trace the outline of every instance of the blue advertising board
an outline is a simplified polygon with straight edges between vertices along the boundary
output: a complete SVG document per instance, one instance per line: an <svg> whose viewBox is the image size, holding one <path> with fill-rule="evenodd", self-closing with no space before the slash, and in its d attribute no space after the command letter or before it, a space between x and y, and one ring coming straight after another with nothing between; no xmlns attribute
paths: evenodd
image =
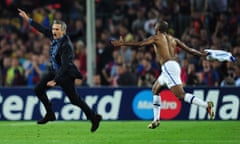
<svg viewBox="0 0 240 144"><path fill-rule="evenodd" d="M150 88L142 88L133 87L129 88L79 88L77 89L82 99L86 101L89 106L102 115L104 120L152 120L153 116L152 107L152 93ZM46 114L43 106L39 101L32 88L0 88L0 120L36 120L41 118ZM215 119L218 120L240 120L240 88L203 88L189 87L185 90L206 101L213 101L215 106L214 105ZM208 116L205 108L192 105L186 103L178 100L168 89L161 91L161 119L168 120L207 120ZM87 119L81 109L71 104L64 92L59 88L53 88L46 92L53 105L53 110L54 110L58 120L83 120Z"/></svg>

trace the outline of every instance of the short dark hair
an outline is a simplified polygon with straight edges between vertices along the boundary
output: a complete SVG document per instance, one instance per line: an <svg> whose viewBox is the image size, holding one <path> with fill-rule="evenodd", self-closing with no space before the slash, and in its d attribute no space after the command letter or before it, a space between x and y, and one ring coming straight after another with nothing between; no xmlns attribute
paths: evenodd
<svg viewBox="0 0 240 144"><path fill-rule="evenodd" d="M65 22L61 20L55 20L54 19L53 24L60 24L61 26L62 31L63 30L67 30L67 26Z"/></svg>
<svg viewBox="0 0 240 144"><path fill-rule="evenodd" d="M162 32L167 32L168 28L168 24L167 21L159 21L158 24L158 30Z"/></svg>

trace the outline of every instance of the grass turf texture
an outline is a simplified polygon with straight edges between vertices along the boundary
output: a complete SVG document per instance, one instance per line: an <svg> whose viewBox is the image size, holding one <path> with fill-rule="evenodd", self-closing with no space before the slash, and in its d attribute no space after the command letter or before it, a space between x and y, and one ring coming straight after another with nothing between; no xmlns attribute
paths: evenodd
<svg viewBox="0 0 240 144"><path fill-rule="evenodd" d="M240 121L161 121L160 127L154 130L146 128L150 121L103 121L101 124L99 129L94 133L90 133L90 123L87 121L59 121L51 122L45 125L37 125L36 122L30 121L0 121L0 143L3 144L70 144L181 144L185 143L190 144L240 144Z"/></svg>

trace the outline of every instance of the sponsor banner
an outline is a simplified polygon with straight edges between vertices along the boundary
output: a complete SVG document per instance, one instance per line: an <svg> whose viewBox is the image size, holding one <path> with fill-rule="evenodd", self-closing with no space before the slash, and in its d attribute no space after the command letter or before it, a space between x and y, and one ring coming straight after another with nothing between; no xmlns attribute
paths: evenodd
<svg viewBox="0 0 240 144"><path fill-rule="evenodd" d="M98 113L102 115L104 120L152 120L153 116L152 93L150 88L137 88L134 87L130 88L78 88L77 90L83 100ZM32 88L0 88L0 120L36 120L42 118L45 114L45 109L36 96ZM191 88L189 87L185 90L192 93L197 97L206 101L214 101L215 120L240 120L240 89L236 88ZM208 117L206 109L192 104L188 104L177 99L171 91L166 89L160 92L161 98L161 119L166 120L207 120ZM60 88L55 88L47 91L47 94L53 105L53 110L54 110L58 120L85 120L86 117L80 108L71 104L68 98Z"/></svg>

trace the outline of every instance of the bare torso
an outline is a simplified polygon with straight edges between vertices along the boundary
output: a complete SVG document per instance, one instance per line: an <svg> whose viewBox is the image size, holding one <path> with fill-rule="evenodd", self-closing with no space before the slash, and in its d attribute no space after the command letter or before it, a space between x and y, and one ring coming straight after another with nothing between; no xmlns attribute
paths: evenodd
<svg viewBox="0 0 240 144"><path fill-rule="evenodd" d="M153 44L155 52L159 60L160 64L162 64L169 60L176 60L176 46L177 44L175 38L174 38L171 36L167 34L159 33L161 34L158 34L154 36L153 35L154 43L155 44Z"/></svg>

